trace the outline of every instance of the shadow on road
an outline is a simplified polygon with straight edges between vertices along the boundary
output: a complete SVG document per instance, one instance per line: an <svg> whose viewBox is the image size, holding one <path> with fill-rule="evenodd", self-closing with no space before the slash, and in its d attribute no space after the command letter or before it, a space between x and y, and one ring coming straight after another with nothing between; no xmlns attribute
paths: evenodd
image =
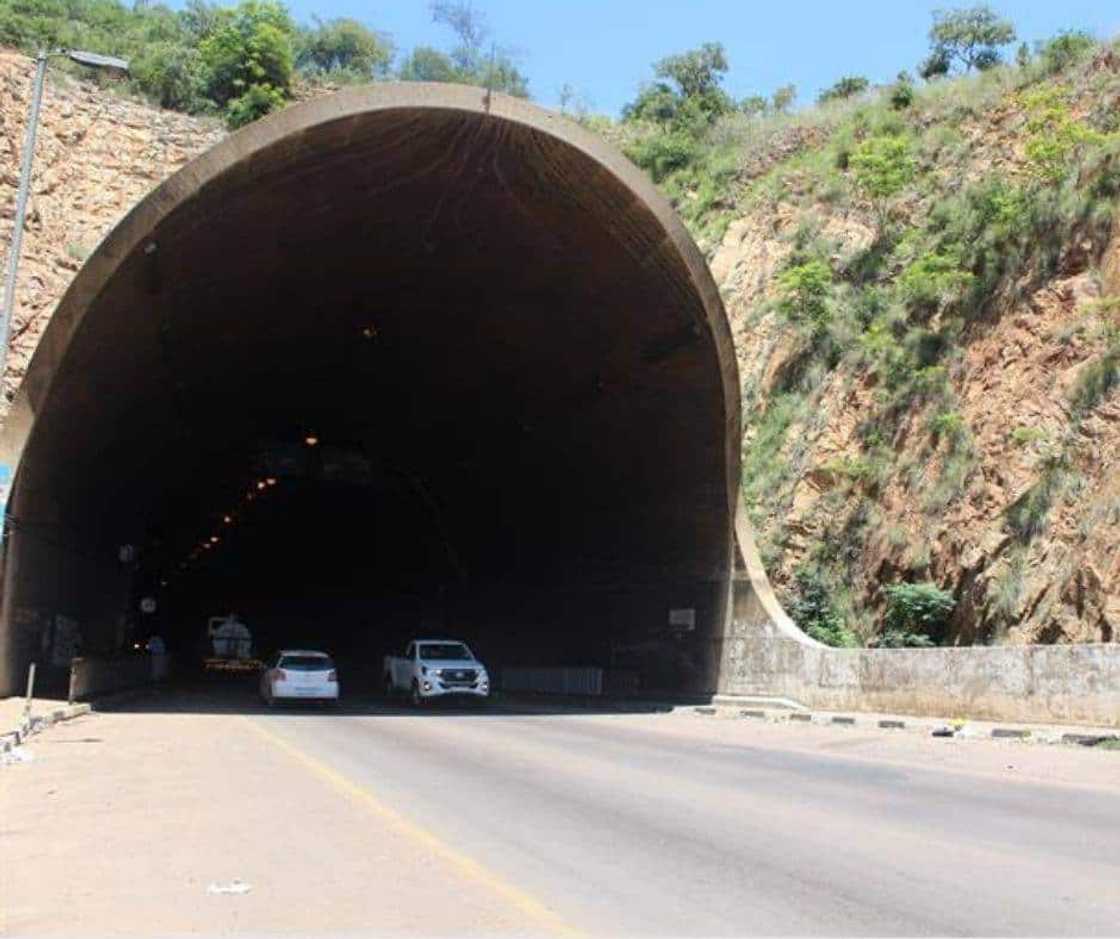
<svg viewBox="0 0 1120 939"><path fill-rule="evenodd" d="M622 714L670 712L675 705L705 703L700 699L662 699L654 700L575 698L497 693L485 702L469 699L433 700L418 708L412 706L403 698L387 698L382 691L359 687L350 691L344 679L342 699L336 703L297 701L265 705L257 694L257 674L246 676L194 676L181 678L163 685L129 691L94 699L90 702L95 711L129 713L286 715L293 714L328 717L438 717L535 716L569 714Z"/></svg>

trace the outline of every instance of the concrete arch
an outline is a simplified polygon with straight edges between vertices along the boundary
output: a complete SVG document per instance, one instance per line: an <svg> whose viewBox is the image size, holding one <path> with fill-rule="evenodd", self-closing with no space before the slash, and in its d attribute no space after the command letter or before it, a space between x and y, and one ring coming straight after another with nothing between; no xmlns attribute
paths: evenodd
<svg viewBox="0 0 1120 939"><path fill-rule="evenodd" d="M412 617L451 620L510 660L540 656L633 668L647 685L715 691L730 607L739 474L740 403L734 350L718 290L688 233L647 178L597 136L526 102L464 86L385 83L291 107L232 135L160 186L126 217L91 256L58 306L0 436L0 460L16 470L6 551L0 648L9 689L28 658L52 646L59 615L78 624L87 648L111 649L135 616L135 597L172 580L160 609L174 608L190 592L178 563L261 471L278 472L282 491L303 492L271 521L246 523L275 565L277 518L301 518L300 545L336 531L351 558L369 547L364 535L338 527L362 512L415 548L415 567L440 588ZM311 427L352 467L350 486L323 462L283 462ZM387 549L354 567L352 581L370 584L394 564L392 590L414 590L417 573ZM218 588L210 571L207 602L229 599L231 571L263 571L245 546ZM696 630L684 635L667 631L667 610L696 609ZM137 545L140 561L121 565L115 552L123 544ZM462 559L459 573L440 568L449 556Z"/></svg>

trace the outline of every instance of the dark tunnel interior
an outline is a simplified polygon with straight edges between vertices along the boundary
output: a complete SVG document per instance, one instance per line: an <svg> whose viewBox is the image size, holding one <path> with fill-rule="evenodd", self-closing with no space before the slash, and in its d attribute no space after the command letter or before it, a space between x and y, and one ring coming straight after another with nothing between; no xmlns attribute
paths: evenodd
<svg viewBox="0 0 1120 939"><path fill-rule="evenodd" d="M597 157L538 125L456 107L376 107L312 123L237 152L197 185L179 184L177 200L90 296L38 413L23 455L13 499L5 599L12 648L48 645L50 625L60 613L79 623L83 652L109 652L158 631L181 660L198 655L208 616L235 611L253 630L259 649L313 644L355 663L372 663L416 634L464 637L491 664L599 665L638 673L641 688L712 690L726 606L731 545L726 427L736 418L709 308L663 218ZM670 629L669 610L695 609L694 630ZM155 613L139 611L144 596L157 599Z"/></svg>

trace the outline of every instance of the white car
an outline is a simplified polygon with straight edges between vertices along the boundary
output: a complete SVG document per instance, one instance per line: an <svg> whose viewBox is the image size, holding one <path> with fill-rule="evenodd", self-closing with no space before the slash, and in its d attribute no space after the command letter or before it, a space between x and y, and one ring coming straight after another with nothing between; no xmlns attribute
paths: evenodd
<svg viewBox="0 0 1120 939"><path fill-rule="evenodd" d="M310 650L282 650L274 660L274 664L262 673L259 690L262 700L269 706L280 700L313 700L337 702L340 695L340 687L335 665L330 656L323 652Z"/></svg>

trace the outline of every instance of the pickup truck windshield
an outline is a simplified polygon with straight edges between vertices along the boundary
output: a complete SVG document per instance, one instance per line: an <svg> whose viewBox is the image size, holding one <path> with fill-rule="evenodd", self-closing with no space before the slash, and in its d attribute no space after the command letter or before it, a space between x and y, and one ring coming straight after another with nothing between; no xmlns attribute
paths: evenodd
<svg viewBox="0 0 1120 939"><path fill-rule="evenodd" d="M423 660L469 660L474 658L466 646L461 643L424 643L419 645L419 658Z"/></svg>

